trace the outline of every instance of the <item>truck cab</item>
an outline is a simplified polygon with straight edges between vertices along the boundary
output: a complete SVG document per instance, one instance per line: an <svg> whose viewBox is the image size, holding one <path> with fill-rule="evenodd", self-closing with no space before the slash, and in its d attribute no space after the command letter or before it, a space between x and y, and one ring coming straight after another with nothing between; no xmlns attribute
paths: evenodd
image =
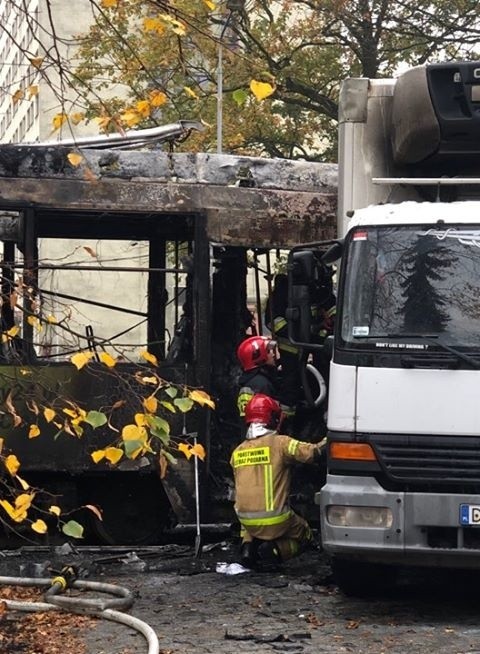
<svg viewBox="0 0 480 654"><path fill-rule="evenodd" d="M480 301L478 295L480 264L479 169L480 63L455 62L415 68L392 80L347 80L342 87L340 117L338 238L335 242L300 246L290 254L290 331L292 340L311 348L306 308L312 299L316 266L337 262L337 311L331 358L328 410L327 479L316 499L320 507L323 548L332 555L337 581L346 592L357 592L392 579L399 566L442 566L452 568L478 568L480 564L480 410L475 398L480 372Z"/></svg>

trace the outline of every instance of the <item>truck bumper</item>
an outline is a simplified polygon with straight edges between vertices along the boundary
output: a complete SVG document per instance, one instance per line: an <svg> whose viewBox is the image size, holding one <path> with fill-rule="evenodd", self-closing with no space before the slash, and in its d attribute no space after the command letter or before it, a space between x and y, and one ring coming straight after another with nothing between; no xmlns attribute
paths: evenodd
<svg viewBox="0 0 480 654"><path fill-rule="evenodd" d="M327 483L315 497L316 503L320 505L320 517L323 549L327 552L337 557L368 561L419 566L438 566L454 568L480 568L480 526L462 526L460 520L460 505L480 505L480 495L391 492L382 488L375 479L368 477L353 477L338 475L327 475ZM348 517L342 525L338 518L342 511L343 506L362 514L362 507L373 507L383 510L383 514L388 516L388 523L383 526L352 526Z"/></svg>

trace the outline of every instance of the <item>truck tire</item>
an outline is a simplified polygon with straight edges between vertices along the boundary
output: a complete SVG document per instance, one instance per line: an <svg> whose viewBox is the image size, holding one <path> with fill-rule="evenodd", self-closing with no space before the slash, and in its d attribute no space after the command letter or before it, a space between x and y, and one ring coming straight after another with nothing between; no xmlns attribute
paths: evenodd
<svg viewBox="0 0 480 654"><path fill-rule="evenodd" d="M343 593L348 596L365 597L371 597L385 592L391 589L395 586L398 574L398 568L394 566L376 563L367 562L334 558L332 562L332 571L335 582Z"/></svg>

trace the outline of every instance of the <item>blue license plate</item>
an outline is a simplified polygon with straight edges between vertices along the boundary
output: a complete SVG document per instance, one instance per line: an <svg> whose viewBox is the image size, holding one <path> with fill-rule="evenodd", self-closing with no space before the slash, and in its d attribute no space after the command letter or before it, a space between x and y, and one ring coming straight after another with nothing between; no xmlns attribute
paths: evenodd
<svg viewBox="0 0 480 654"><path fill-rule="evenodd" d="M460 504L460 524L467 526L480 526L480 505L466 504Z"/></svg>

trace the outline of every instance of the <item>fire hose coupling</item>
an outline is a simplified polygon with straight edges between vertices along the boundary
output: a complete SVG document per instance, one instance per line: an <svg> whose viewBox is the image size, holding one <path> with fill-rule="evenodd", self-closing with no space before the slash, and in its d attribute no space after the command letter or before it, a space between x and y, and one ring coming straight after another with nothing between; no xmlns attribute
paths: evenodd
<svg viewBox="0 0 480 654"><path fill-rule="evenodd" d="M60 592L64 592L68 588L72 586L74 582L78 579L78 569L74 566L69 565L63 567L60 572L58 576L54 577L51 581L51 586L58 585L60 588Z"/></svg>

